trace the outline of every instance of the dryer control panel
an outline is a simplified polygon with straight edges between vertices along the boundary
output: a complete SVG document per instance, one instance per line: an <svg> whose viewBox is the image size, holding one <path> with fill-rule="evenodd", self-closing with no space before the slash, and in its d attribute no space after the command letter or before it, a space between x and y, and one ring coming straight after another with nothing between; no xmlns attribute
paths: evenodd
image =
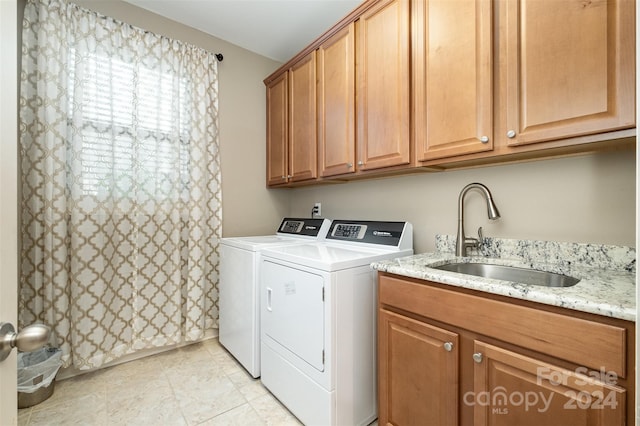
<svg viewBox="0 0 640 426"><path fill-rule="evenodd" d="M284 218L279 227L277 233L284 235L296 235L317 237L321 239L324 238L331 222L327 219L292 218Z"/></svg>

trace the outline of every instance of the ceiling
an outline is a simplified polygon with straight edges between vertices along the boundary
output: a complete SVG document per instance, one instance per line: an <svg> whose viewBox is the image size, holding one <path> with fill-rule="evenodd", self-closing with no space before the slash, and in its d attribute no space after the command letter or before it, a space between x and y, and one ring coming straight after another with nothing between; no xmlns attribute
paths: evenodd
<svg viewBox="0 0 640 426"><path fill-rule="evenodd" d="M291 58L359 5L363 0L124 0L129 3L189 26L259 54L283 63Z"/></svg>

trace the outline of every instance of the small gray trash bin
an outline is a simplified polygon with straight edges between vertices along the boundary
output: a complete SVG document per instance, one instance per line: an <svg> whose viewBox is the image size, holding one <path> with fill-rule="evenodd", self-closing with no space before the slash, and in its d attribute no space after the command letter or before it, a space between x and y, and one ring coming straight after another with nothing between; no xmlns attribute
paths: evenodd
<svg viewBox="0 0 640 426"><path fill-rule="evenodd" d="M43 348L33 352L22 352L18 354L18 408L27 408L40 403L49 398L53 393L55 385L55 377L62 364L61 359L61 350L57 348Z"/></svg>

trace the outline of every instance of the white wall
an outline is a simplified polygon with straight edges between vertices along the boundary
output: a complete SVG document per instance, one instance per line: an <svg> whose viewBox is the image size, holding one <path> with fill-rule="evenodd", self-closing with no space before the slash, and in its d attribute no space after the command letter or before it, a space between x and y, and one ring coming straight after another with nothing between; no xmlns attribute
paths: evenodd
<svg viewBox="0 0 640 426"><path fill-rule="evenodd" d="M323 216L333 219L407 220L414 224L414 248L416 252L434 251L435 234L455 234L457 227L457 200L461 189L468 183L481 182L488 186L503 217L494 222L487 220L486 206L481 196L474 191L468 193L465 205L465 228L467 235L474 235L479 226L483 226L485 235L493 237L594 243L635 246L635 156L633 151L623 151L462 170L352 182L337 185L299 188L292 192L291 215L308 215L314 202L321 202Z"/></svg>
<svg viewBox="0 0 640 426"><path fill-rule="evenodd" d="M273 233L281 218L288 214L289 196L287 191L268 191L265 186L266 166L266 107L265 88L262 80L282 64L199 31L119 0L75 0L80 5L150 31L178 39L224 55L224 60L219 65L219 102L220 144L222 176L223 236L250 235Z"/></svg>

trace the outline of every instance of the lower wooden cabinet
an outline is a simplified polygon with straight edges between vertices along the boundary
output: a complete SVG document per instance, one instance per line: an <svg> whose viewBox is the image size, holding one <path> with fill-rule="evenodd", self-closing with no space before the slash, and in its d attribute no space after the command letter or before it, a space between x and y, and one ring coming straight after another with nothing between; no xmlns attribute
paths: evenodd
<svg viewBox="0 0 640 426"><path fill-rule="evenodd" d="M474 367L474 391L463 394L463 404L474 405L474 425L518 426L561 425L625 425L625 416L626 390L616 385L618 379L613 375L602 374L596 379L583 374L551 364L496 346L475 340L473 357Z"/></svg>
<svg viewBox="0 0 640 426"><path fill-rule="evenodd" d="M421 423L420 419L428 419L432 424L442 426L457 425L458 363L458 334L381 309L380 314L379 344L380 362L379 369L380 385L380 419L387 419L381 424L408 425Z"/></svg>
<svg viewBox="0 0 640 426"><path fill-rule="evenodd" d="M520 426L561 425L565 426L634 425L635 377L635 323L542 305L537 316L536 304L472 291L461 291L443 284L379 273L378 353L379 425L471 425ZM584 347L572 343L577 332ZM556 330L546 327L548 321L555 325ZM544 337L537 333L544 329Z"/></svg>

